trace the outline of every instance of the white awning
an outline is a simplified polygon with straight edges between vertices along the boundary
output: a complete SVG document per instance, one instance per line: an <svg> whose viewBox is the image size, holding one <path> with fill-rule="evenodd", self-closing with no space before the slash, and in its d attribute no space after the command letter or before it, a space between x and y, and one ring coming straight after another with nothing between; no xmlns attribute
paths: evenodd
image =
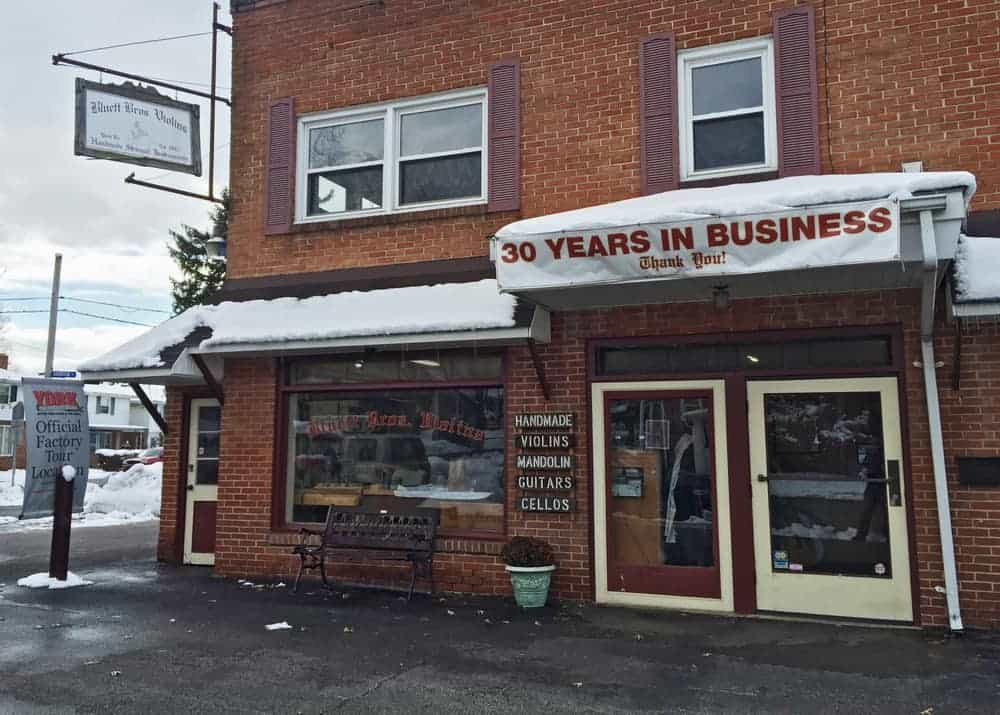
<svg viewBox="0 0 1000 715"><path fill-rule="evenodd" d="M202 375L190 357L201 355L216 373L219 356L287 355L355 351L372 347L454 347L462 345L505 345L529 340L548 342L549 322L546 310L518 302L514 296L501 294L494 279L480 281L337 293L301 299L291 298L229 302L192 308L109 352L79 366L83 380L111 380L166 384L200 383Z"/></svg>
<svg viewBox="0 0 1000 715"><path fill-rule="evenodd" d="M938 253L944 262L953 256L961 224L975 187L975 178L966 171L807 176L716 187L679 190L518 221L499 229L493 240L493 257L500 289L556 309L709 299L715 286L725 285L735 298L787 294L908 287L919 285L919 272L906 267L922 261L918 211L933 209Z"/></svg>

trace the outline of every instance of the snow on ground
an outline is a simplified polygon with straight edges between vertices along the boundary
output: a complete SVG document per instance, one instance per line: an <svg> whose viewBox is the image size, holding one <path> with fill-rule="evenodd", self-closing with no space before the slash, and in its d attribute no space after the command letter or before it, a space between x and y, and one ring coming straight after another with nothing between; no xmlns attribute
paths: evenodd
<svg viewBox="0 0 1000 715"><path fill-rule="evenodd" d="M956 300L963 301L1000 300L1000 238L982 237L971 237L962 235L955 255Z"/></svg>
<svg viewBox="0 0 1000 715"><path fill-rule="evenodd" d="M80 586L93 585L92 581L84 580L72 572L67 572L67 577L65 581L61 581L49 576L47 572L40 572L27 577L22 578L17 581L18 586L35 589L42 588L46 588L51 590L66 589Z"/></svg>
<svg viewBox="0 0 1000 715"><path fill-rule="evenodd" d="M136 465L125 472L106 472L94 469L89 469L87 490L85 494L83 514L74 515L73 522L74 527L93 526L106 526L129 522L154 520L159 518L162 475L162 463L150 465ZM23 498L24 470L17 470L11 487L11 471L0 471L0 506L20 506ZM51 524L51 518L34 519L19 521L14 517L0 517L0 526L6 526L6 530L48 529Z"/></svg>
<svg viewBox="0 0 1000 715"><path fill-rule="evenodd" d="M496 280L488 279L477 282L416 286L368 291L352 291L303 299L289 298L233 302L194 307L100 357L81 364L80 369L85 372L156 367L161 365L160 354L163 349L180 343L197 328L210 328L213 334L199 345L205 347L233 344L320 340L350 337L454 331L510 327L514 325L515 297L500 293Z"/></svg>

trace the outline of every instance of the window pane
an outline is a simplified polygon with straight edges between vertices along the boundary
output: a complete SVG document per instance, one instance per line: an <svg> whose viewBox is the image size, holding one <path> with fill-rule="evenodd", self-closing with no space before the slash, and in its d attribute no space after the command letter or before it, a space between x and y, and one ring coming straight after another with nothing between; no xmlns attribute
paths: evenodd
<svg viewBox="0 0 1000 715"><path fill-rule="evenodd" d="M501 387L449 389L302 393L289 395L287 519L296 522L323 522L329 506L359 506L367 511L431 508L440 510L442 529L501 531L503 524L503 391Z"/></svg>
<svg viewBox="0 0 1000 715"><path fill-rule="evenodd" d="M384 151L383 119L313 129L309 130L309 168L316 168L361 163L382 160Z"/></svg>
<svg viewBox="0 0 1000 715"><path fill-rule="evenodd" d="M598 373L605 375L642 375L719 372L741 370L888 367L892 365L890 339L883 337L866 338L822 339L782 343L755 343L712 345L645 346L629 345L601 348L598 359Z"/></svg>
<svg viewBox="0 0 1000 715"><path fill-rule="evenodd" d="M467 106L402 115L400 125L401 156L409 156L482 147L482 107L478 104Z"/></svg>
<svg viewBox="0 0 1000 715"><path fill-rule="evenodd" d="M381 208L382 202L382 179L383 171L381 165L363 168L328 172L310 175L308 179L308 215L319 215Z"/></svg>
<svg viewBox="0 0 1000 715"><path fill-rule="evenodd" d="M400 162L400 204L408 204L480 196L482 192L481 153L474 154Z"/></svg>
<svg viewBox="0 0 1000 715"><path fill-rule="evenodd" d="M763 105L762 88L761 58L755 58L697 67L692 70L692 105L694 116L751 107L758 107Z"/></svg>
<svg viewBox="0 0 1000 715"><path fill-rule="evenodd" d="M446 351L394 352L368 355L359 354L325 358L321 360L305 360L294 362L291 367L289 383L294 385L321 384L343 384L373 382L381 383L468 380L500 381L502 377L502 357L500 353L450 350Z"/></svg>
<svg viewBox="0 0 1000 715"><path fill-rule="evenodd" d="M854 393L766 394L765 407L770 525L773 569L788 573L829 574L891 578L892 570L887 507L887 493L880 393Z"/></svg>
<svg viewBox="0 0 1000 715"><path fill-rule="evenodd" d="M702 398L638 399L609 400L607 418L609 423L608 442L611 494L608 504L608 557L617 566L683 566L710 567L714 565L714 520L710 401Z"/></svg>
<svg viewBox="0 0 1000 715"><path fill-rule="evenodd" d="M696 171L756 164L765 162L765 149L763 112L746 115L694 122L694 167Z"/></svg>

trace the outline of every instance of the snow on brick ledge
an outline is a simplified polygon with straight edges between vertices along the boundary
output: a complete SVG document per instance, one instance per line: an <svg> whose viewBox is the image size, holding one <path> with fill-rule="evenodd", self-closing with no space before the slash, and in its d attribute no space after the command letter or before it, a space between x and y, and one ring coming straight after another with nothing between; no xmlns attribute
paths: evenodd
<svg viewBox="0 0 1000 715"><path fill-rule="evenodd" d="M495 236L501 239L513 239L547 233L595 230L635 225L672 222L719 216L733 216L787 210L807 206L893 198L905 199L917 192L932 192L959 188L964 191L966 202L970 200L976 188L975 176L967 172L923 172L919 173L880 173L804 176L716 187L683 189L517 221L500 229Z"/></svg>
<svg viewBox="0 0 1000 715"><path fill-rule="evenodd" d="M211 328L212 336L201 342L201 347L256 343L272 343L358 337L509 328L514 326L515 297L500 293L495 279L475 282L348 292L302 299L290 298L225 303L192 308L113 350L79 366L82 372L91 372L160 367L160 351L183 342L197 328Z"/></svg>
<svg viewBox="0 0 1000 715"><path fill-rule="evenodd" d="M954 264L955 275L956 302L991 301L1000 301L1000 238L982 237L972 237L961 235L957 249Z"/></svg>

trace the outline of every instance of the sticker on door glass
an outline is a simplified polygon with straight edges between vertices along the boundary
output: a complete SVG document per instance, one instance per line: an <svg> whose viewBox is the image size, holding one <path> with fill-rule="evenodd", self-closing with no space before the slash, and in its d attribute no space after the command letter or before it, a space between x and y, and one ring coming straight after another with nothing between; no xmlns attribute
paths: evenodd
<svg viewBox="0 0 1000 715"><path fill-rule="evenodd" d="M885 575L886 571L886 567L884 563L879 562L874 565L874 573L879 576Z"/></svg>
<svg viewBox="0 0 1000 715"><path fill-rule="evenodd" d="M788 568L789 571L799 572L803 572L803 565L800 563L789 563Z"/></svg>
<svg viewBox="0 0 1000 715"><path fill-rule="evenodd" d="M199 447L198 450L198 454L199 456L203 456L205 453L205 448L203 447Z"/></svg>
<svg viewBox="0 0 1000 715"><path fill-rule="evenodd" d="M789 564L788 555L787 551L773 551L773 569L789 569Z"/></svg>

